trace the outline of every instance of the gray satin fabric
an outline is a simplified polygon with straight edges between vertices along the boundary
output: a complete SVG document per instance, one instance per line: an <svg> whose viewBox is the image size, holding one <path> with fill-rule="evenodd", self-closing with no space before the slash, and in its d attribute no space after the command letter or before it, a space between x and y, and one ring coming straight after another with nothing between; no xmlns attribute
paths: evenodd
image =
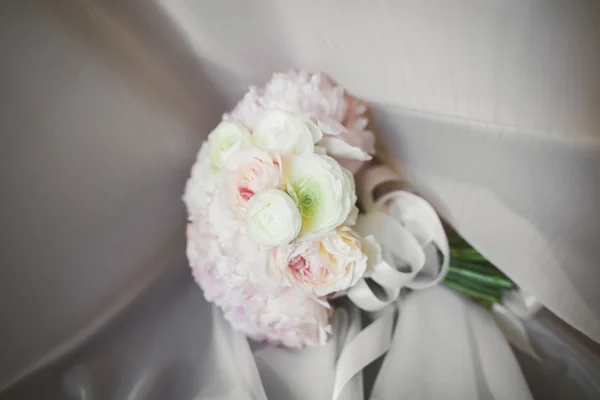
<svg viewBox="0 0 600 400"><path fill-rule="evenodd" d="M296 67L327 72L372 107L375 127L387 144L385 151L397 158L418 188L440 207L466 237L517 280L544 279L543 267L551 264L548 287L561 280L582 297L570 305L585 334L598 339L598 242L600 222L596 199L600 196L599 106L600 6L592 1L473 2L469 1L384 1L375 3L323 1L286 3L264 0L255 2L178 0L149 2L65 1L49 2L7 1L0 15L2 106L0 113L3 194L0 215L2 237L0 293L1 342L0 385L65 354L67 359L30 377L3 395L7 398L66 398L75 381L90 382L97 398L193 398L208 385L209 370L199 360L208 359L210 309L185 275L183 208L179 198L191 162L207 132L252 83L263 83L273 71ZM271 374L265 389L280 390L285 379L256 358L263 377ZM181 273L147 295L147 288L172 267ZM94 335L106 323L109 331ZM128 308L137 297L142 305Z"/></svg>
<svg viewBox="0 0 600 400"><path fill-rule="evenodd" d="M0 136L2 197L0 211L2 238L0 256L0 319L2 323L0 347L0 387L53 353L58 346L83 330L92 330L145 285L161 270L184 259L184 212L180 197L192 161L205 133L218 122L223 106L203 76L186 74L186 69L198 71L176 47L167 47L175 56L158 58L154 50L144 46L123 28L102 16L100 7L85 8L73 2L38 2L28 1L6 1L0 14L1 87Z"/></svg>
<svg viewBox="0 0 600 400"><path fill-rule="evenodd" d="M4 394L4 398L29 399L61 399L86 400L113 399L117 400L162 399L192 399L206 387L211 386L211 365L204 362L210 350L207 346L211 341L211 308L202 298L202 294L188 278L183 268L178 268L177 276L163 277L161 284L141 297L129 310L119 317L87 344L54 367L32 377L34 384L18 386Z"/></svg>
<svg viewBox="0 0 600 400"><path fill-rule="evenodd" d="M326 346L299 351L277 348L256 344L254 350L256 364L247 366L242 352L251 350L243 336L229 330L228 324L213 307L206 303L184 265L171 271L142 295L124 312L117 316L104 328L95 334L93 338L50 368L43 369L0 395L1 399L47 399L92 400L103 399L126 400L154 400L175 399L198 400L258 400L253 391L254 387L246 377L250 368L261 374L268 399L329 399L333 384L334 364L343 341L351 338L360 326L360 318L356 309L349 313L340 309L333 318L340 330ZM340 399L349 400L363 399L362 381L354 380L345 391Z"/></svg>

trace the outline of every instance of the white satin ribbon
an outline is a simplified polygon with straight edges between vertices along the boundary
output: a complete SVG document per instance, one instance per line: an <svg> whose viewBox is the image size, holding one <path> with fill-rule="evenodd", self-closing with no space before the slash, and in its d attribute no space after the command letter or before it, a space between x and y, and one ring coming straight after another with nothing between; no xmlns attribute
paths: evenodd
<svg viewBox="0 0 600 400"><path fill-rule="evenodd" d="M507 340L514 346L535 359L541 359L532 345L523 321L532 317L542 306L536 298L523 292L521 289L509 292L503 296L501 304L494 304L492 308L492 313L497 326L502 332Z"/></svg>
<svg viewBox="0 0 600 400"><path fill-rule="evenodd" d="M344 348L337 362L332 400L336 400L346 384L353 376L386 352L391 345L396 307L402 288L417 290L426 289L439 283L445 276L449 267L449 247L447 238L440 219L431 205L419 196L405 191L392 191L375 200L370 190L364 204L368 213L359 216L354 229L364 237L373 236L382 247L382 257L366 276L378 285L379 290L375 290L364 278L346 293L350 300L361 309L371 312L380 311L380 315ZM427 260L425 248L435 245L442 255L442 263L438 266L438 272L432 277L425 276L422 272ZM375 185L391 178L395 178L388 170L379 168L380 172L373 175L370 184Z"/></svg>
<svg viewBox="0 0 600 400"><path fill-rule="evenodd" d="M375 321L358 334L342 351L337 363L333 395L333 400L337 399L345 384L355 375L376 359L387 352L393 339L393 324L402 288L418 290L432 287L443 280L449 268L450 254L447 237L440 219L434 208L421 197L403 190L391 190L374 199L377 186L389 182L398 182L398 178L393 171L384 166L376 166L365 170L359 191L366 213L359 216L354 229L364 237L373 236L381 245L382 259L377 262L361 281L348 291L347 296L358 307L369 312L381 312ZM492 311L497 324L505 336L513 345L537 358L521 319L530 317L541 307L534 297L525 295L518 290L507 294L502 305L495 305ZM442 261L433 277L423 273L427 260L426 251L432 244L442 254ZM378 285L369 285L367 279Z"/></svg>
<svg viewBox="0 0 600 400"><path fill-rule="evenodd" d="M381 286L379 295L374 292L364 279L362 280L348 292L348 297L360 308L367 311L378 311L392 303L398 298L401 289L405 287L416 290L428 288L440 282L445 276L449 267L449 246L442 224L434 209L423 199L409 192L396 191L375 204L379 209L360 216L355 227L356 231L363 236L374 236L381 245L383 259L374 266L367 276ZM426 263L425 248L432 244L439 250L443 258L439 272L432 278L420 274ZM390 201L396 215L392 216L383 212L383 203Z"/></svg>
<svg viewBox="0 0 600 400"><path fill-rule="evenodd" d="M387 352L390 347L392 338L394 319L396 312L396 308L388 308L381 316L355 336L343 349L337 361L336 366L333 394L332 399L336 400L341 393L347 383L359 372L379 357Z"/></svg>
<svg viewBox="0 0 600 400"><path fill-rule="evenodd" d="M502 301L502 305L508 309L518 317L522 319L527 319L532 317L535 313L541 309L542 305L535 297L524 292L523 290L519 289L510 292L503 296Z"/></svg>

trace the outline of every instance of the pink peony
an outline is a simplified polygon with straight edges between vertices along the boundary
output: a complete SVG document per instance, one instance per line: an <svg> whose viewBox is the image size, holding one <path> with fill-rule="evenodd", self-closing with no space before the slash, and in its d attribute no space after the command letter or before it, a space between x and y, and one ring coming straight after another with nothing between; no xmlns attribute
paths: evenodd
<svg viewBox="0 0 600 400"><path fill-rule="evenodd" d="M190 220L195 220L205 216L214 191L218 171L211 163L208 153L208 144L205 142L198 153L196 161L191 170L191 177L187 180L183 198L184 202L186 206Z"/></svg>
<svg viewBox="0 0 600 400"><path fill-rule="evenodd" d="M306 294L294 288L286 288L271 296L262 296L258 295L250 296L237 307L225 311L225 316L236 329L246 332L251 337L258 340L267 340L273 344L296 348L310 345L325 344L328 335L331 331L331 327L328 322L332 309L326 301L306 296Z"/></svg>
<svg viewBox="0 0 600 400"><path fill-rule="evenodd" d="M260 249L245 235L237 235L236 239L229 242L221 242L215 234L212 227L207 221L188 223L187 234L187 253L194 278L199 285L203 288L206 299L222 306L238 302L244 297L260 290L266 294L276 291L278 287L277 282L268 275L266 270L268 252Z"/></svg>
<svg viewBox="0 0 600 400"><path fill-rule="evenodd" d="M264 274L266 263L265 254L255 253L248 243L227 248L220 245L211 235L209 225L194 222L188 225L187 233L188 239L187 252L195 280L202 288L205 298L220 307L233 327L255 340L267 340L271 343L291 347L301 347L307 345L324 344L331 329L328 322L331 311L326 301L314 298L297 289L281 287Z"/></svg>
<svg viewBox="0 0 600 400"><path fill-rule="evenodd" d="M374 134L366 128L368 120L365 116L367 109L364 103L346 94L341 86L337 85L323 73L312 74L304 71L290 71L292 72L275 74L264 88L251 87L244 97L230 114L226 114L224 118L242 122L252 130L256 127L263 114L269 110L279 110L304 116L315 122L318 128L323 132L324 136L317 144L326 149L327 153L354 172L358 169L363 162L370 159L375 150L374 145Z"/></svg>

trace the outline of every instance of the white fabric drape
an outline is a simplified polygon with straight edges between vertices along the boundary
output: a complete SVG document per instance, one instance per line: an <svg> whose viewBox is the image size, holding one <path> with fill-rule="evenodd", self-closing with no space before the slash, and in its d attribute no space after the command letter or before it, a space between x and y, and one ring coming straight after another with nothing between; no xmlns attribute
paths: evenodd
<svg viewBox="0 0 600 400"><path fill-rule="evenodd" d="M152 281L164 279L164 270L185 268L183 237L184 213L179 199L190 163L207 132L251 84L263 84L272 72L293 67L325 71L372 107L374 125L390 158L395 158L422 195L438 207L469 241L553 312L592 339L600 341L599 247L600 149L600 88L597 73L600 68L600 3L584 1L477 2L468 0L339 1L308 0L303 2L211 0L126 1L68 0L53 2L7 1L0 16L2 103L0 114L3 195L0 210L2 240L0 385L27 378L5 393L8 398L34 393L45 398L95 398L138 399L220 396L226 388L236 400L244 393L276 399L327 399L340 345L359 328L359 317L350 310L339 313L338 334L325 349L300 353L268 348L252 349L232 331L213 337L218 325L197 288L183 278L157 294L146 294ZM372 394L376 399L435 398L444 390L455 398L526 398L528 391L511 352L489 318L460 297L440 287L408 297L401 306L394 346L383 364ZM236 354L253 354L255 365L238 365L246 372L234 375L229 366L234 348ZM362 382L359 375L343 393L346 399L362 398ZM495 366L493 376L481 375L476 363ZM251 385L254 367L262 379L263 390ZM46 364L53 367L31 376L30 372ZM82 383L94 397L80 397ZM51 363L66 353L68 358L56 365ZM215 380L214 365L223 373ZM136 298L143 305L129 309ZM419 362L406 363L420 353ZM108 332L97 334L108 322ZM114 317L125 308L125 317Z"/></svg>

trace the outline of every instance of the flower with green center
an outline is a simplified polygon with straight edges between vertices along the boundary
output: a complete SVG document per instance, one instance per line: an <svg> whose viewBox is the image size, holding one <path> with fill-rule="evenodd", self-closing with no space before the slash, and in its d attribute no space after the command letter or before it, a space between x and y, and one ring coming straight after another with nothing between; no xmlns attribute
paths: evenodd
<svg viewBox="0 0 600 400"><path fill-rule="evenodd" d="M283 161L283 177L289 187L293 188L302 219L301 234L321 235L326 234L343 224L353 209L356 202L355 186L353 176L349 171L342 167L331 157L314 153L298 155L287 155Z"/></svg>
<svg viewBox="0 0 600 400"><path fill-rule="evenodd" d="M246 127L238 122L230 121L223 121L209 134L208 141L210 159L215 166L220 168L227 159L237 152L250 146L250 134Z"/></svg>
<svg viewBox="0 0 600 400"><path fill-rule="evenodd" d="M266 247L273 247L289 243L298 235L301 225L301 217L298 208L290 196L281 190L275 189L268 189L255 194L248 202L248 210L246 215L248 236L258 245Z"/></svg>

